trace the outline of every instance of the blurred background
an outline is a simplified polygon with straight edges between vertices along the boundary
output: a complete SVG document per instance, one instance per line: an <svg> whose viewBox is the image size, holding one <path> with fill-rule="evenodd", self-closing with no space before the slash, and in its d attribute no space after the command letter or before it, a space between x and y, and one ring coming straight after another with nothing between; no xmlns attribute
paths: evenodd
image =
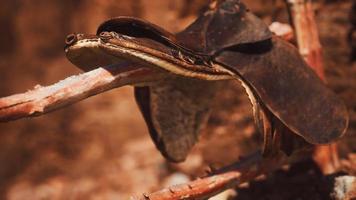
<svg viewBox="0 0 356 200"><path fill-rule="evenodd" d="M250 103L240 86L231 82L228 88L219 95L207 128L203 132L201 140L185 163L177 165L167 163L155 148L149 137L148 131L135 103L131 86L110 91L57 111L40 117L0 124L0 199L18 200L23 199L128 199L130 195L154 190L204 174L204 169L208 164L218 167L236 160L242 155L255 150L260 146L262 138L255 131ZM74 32L95 33L97 26L107 18L125 15L143 18L161 26L172 32L180 31L195 19L196 15L207 5L208 0L41 0L1 0L0 7L0 97L29 90L36 85L47 85L81 72L65 58L63 48L66 35ZM339 144L340 153L343 159L355 164L356 140L356 70L355 55L352 56L352 45L356 45L350 30L356 22L352 9L352 1L325 0L314 3L320 36L323 49L327 81L329 86L344 99L349 109L350 117L350 125L347 135ZM261 181L257 190L252 184L241 189L238 193L239 199L258 199L258 195L269 195L266 199L293 199L293 194L305 193L306 189L300 186L281 194L281 187L288 187L288 183L283 181L283 174L277 175L270 181ZM288 17L284 2L277 0L244 0L249 8L269 24L273 21L288 23ZM312 184L309 178L293 180L299 183L307 182ZM312 199L324 198L320 195ZM312 188L312 194L318 189Z"/></svg>

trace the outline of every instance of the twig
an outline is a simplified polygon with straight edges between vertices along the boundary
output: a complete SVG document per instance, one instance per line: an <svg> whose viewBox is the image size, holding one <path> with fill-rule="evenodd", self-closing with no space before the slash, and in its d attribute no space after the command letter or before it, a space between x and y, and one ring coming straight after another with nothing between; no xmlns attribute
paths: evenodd
<svg viewBox="0 0 356 200"><path fill-rule="evenodd" d="M263 158L260 151L230 166L224 168L218 171L213 172L213 174L208 176L188 183L172 186L150 194L144 194L140 197L132 197L132 200L179 200L183 199L188 200L206 199L224 191L224 190L238 186L242 183L250 181L254 179L258 176L265 173L270 172L275 170L287 162L287 157L283 153L279 154L272 158Z"/></svg>
<svg viewBox="0 0 356 200"><path fill-rule="evenodd" d="M319 39L317 27L314 15L313 5L311 0L286 0L292 21L293 27L294 27L295 35L299 50L300 53L308 63L310 67L314 69L314 71L318 74L321 79L325 80L325 77L323 67L322 55L321 46Z"/></svg>
<svg viewBox="0 0 356 200"><path fill-rule="evenodd" d="M47 87L37 86L34 89L27 92L6 97L0 99L0 122L5 122L25 117L29 117L38 116L85 99L89 97L123 85L129 84L133 76L135 80L148 81L155 78L155 76L147 76L147 73L151 73L151 69L129 67L129 63L124 63L126 64L118 65L108 66L78 75L69 77L57 83Z"/></svg>

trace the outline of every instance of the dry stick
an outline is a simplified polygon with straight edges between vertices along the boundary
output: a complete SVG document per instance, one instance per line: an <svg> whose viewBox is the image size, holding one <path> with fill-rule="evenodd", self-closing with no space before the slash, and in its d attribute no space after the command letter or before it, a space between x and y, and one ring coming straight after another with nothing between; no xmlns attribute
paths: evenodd
<svg viewBox="0 0 356 200"><path fill-rule="evenodd" d="M325 77L323 64L322 51L317 28L313 7L312 0L287 0L288 10L293 23L295 34L296 39L300 53L304 58L309 65L317 74L321 79L325 81ZM330 145L324 146L316 146L313 156L314 160L317 162L324 174L330 174L335 172L337 167L340 165L337 151L337 147L336 143Z"/></svg>
<svg viewBox="0 0 356 200"><path fill-rule="evenodd" d="M127 67L131 64L125 63L123 64L103 67L82 74L69 77L55 84L46 87L36 86L34 89L27 92L6 97L0 99L0 122L5 122L25 117L29 117L38 116L85 99L89 97L120 86L126 85L131 83L133 76L136 81L149 81L159 76L156 72L156 76L147 76L147 73L151 73L151 70L144 68L139 68Z"/></svg>
<svg viewBox="0 0 356 200"><path fill-rule="evenodd" d="M189 200L206 199L224 191L224 190L235 187L245 182L252 180L258 176L275 170L287 162L287 157L282 153L279 154L272 158L268 159L262 157L261 152L256 152L256 153L245 158L232 165L219 170L208 176L188 183L172 186L150 194L144 194L140 197L132 197L131 200L180 200L182 199Z"/></svg>
<svg viewBox="0 0 356 200"><path fill-rule="evenodd" d="M294 29L297 43L300 54L302 55L309 65L318 75L321 79L325 80L323 65L321 46L315 19L314 14L313 5L311 0L287 0L288 9L290 13L290 15Z"/></svg>

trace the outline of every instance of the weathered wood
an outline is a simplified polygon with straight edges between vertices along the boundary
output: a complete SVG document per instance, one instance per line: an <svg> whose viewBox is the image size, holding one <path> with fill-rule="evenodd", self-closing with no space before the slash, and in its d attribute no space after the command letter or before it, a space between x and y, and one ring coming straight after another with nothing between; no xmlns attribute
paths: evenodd
<svg viewBox="0 0 356 200"><path fill-rule="evenodd" d="M319 38L318 33L313 7L312 0L286 0L287 2L295 33L295 35L300 54L301 54L311 67L319 76L320 78L325 79L323 68L322 55L321 46Z"/></svg>
<svg viewBox="0 0 356 200"><path fill-rule="evenodd" d="M6 97L0 98L0 122L5 122L26 117L30 117L39 116L44 114L80 101L97 94L104 92L108 90L128 84L132 76L134 76L136 80L146 80L153 79L157 76L146 76L151 71L146 68L140 68L134 69L124 72L121 71L122 65L116 65L96 69L82 74L69 77L55 84L46 87L36 86L34 89L27 92Z"/></svg>
<svg viewBox="0 0 356 200"><path fill-rule="evenodd" d="M276 170L283 164L287 162L287 157L281 153L270 159L263 158L261 152L257 152L231 165L214 172L210 175L206 177L200 178L188 183L172 186L149 194L145 193L139 197L132 197L133 200L179 200L183 199L188 200L207 199L229 188L235 187L241 184L252 180L262 174Z"/></svg>

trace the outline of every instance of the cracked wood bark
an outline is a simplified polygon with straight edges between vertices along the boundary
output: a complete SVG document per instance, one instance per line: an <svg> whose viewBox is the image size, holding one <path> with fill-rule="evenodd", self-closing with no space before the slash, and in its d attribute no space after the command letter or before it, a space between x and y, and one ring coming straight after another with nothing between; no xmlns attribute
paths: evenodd
<svg viewBox="0 0 356 200"><path fill-rule="evenodd" d="M322 50L319 38L317 25L316 23L313 5L311 0L286 0L288 7L289 12L292 22L299 51L309 65L317 74L323 81L326 81L324 71L322 54ZM317 163L324 174L330 174L336 171L336 170L340 165L337 151L337 147L336 143L324 146L316 146L314 151L313 158Z"/></svg>

